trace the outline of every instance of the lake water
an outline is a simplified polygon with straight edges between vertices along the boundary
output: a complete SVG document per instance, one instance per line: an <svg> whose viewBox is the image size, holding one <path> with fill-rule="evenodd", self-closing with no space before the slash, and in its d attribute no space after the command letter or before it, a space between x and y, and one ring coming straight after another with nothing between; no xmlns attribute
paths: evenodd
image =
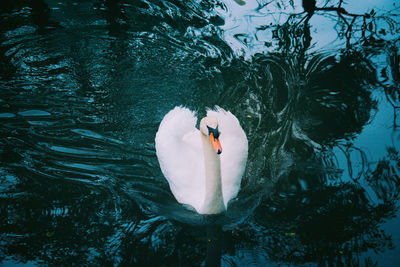
<svg viewBox="0 0 400 267"><path fill-rule="evenodd" d="M173 0L103 1L3 0L0 5L0 261L3 266L110 266L216 266L400 266L400 4L396 1L317 1L315 9L312 1L257 1L195 1ZM206 107L221 106L237 116L249 139L249 158L238 196L230 202L227 213L219 216L201 216L176 202L161 172L156 155L154 140L160 121L168 111L179 105L185 106L203 115Z"/></svg>

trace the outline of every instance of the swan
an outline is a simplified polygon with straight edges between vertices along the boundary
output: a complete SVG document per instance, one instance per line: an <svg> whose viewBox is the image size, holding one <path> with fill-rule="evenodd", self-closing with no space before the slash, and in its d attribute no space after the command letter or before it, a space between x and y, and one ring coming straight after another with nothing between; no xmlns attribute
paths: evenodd
<svg viewBox="0 0 400 267"><path fill-rule="evenodd" d="M176 107L167 113L161 122L155 138L156 155L162 172L169 184L171 191L178 202L184 204L192 206L198 214L218 214L226 211L228 202L237 195L240 188L241 180L245 170L248 152L248 143L246 135L237 118L230 112L216 106L215 109L207 109L207 116L200 120L200 130L196 128L197 118L194 112L184 107Z"/></svg>

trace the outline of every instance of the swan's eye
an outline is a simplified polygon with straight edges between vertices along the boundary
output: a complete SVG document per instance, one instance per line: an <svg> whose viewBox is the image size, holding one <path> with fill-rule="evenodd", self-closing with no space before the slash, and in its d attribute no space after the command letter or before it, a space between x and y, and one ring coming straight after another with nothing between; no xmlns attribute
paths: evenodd
<svg viewBox="0 0 400 267"><path fill-rule="evenodd" d="M216 128L214 128L207 126L209 133L209 135L212 133L215 139L216 137L216 139L219 138L220 133L218 129L218 125Z"/></svg>

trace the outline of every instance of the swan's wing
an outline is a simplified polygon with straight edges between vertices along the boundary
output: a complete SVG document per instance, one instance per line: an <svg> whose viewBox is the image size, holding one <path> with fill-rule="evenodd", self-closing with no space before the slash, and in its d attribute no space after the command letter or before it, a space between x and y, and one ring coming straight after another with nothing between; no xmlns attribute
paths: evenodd
<svg viewBox="0 0 400 267"><path fill-rule="evenodd" d="M176 107L163 118L155 138L156 152L162 172L169 183L172 192L178 202L191 205L199 212L204 201L205 189L205 170L200 166L204 166L203 149L200 136L200 132L195 128L197 120L195 113L186 108Z"/></svg>
<svg viewBox="0 0 400 267"><path fill-rule="evenodd" d="M215 110L207 110L207 116L212 116L217 118L221 134L219 139L223 150L220 156L221 164L222 187L224 203L227 208L228 201L236 196L240 188L241 180L245 170L248 152L248 143L246 135L239 123L238 119L230 112L216 106Z"/></svg>

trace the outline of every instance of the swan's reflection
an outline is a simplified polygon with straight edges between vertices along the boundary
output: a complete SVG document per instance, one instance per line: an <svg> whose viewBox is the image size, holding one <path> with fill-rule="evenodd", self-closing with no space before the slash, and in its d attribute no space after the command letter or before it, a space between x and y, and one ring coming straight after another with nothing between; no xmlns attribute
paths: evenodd
<svg viewBox="0 0 400 267"><path fill-rule="evenodd" d="M206 267L214 267L221 266L221 257L223 241L223 234L222 229L220 225L208 225L207 228L207 246L205 264Z"/></svg>

